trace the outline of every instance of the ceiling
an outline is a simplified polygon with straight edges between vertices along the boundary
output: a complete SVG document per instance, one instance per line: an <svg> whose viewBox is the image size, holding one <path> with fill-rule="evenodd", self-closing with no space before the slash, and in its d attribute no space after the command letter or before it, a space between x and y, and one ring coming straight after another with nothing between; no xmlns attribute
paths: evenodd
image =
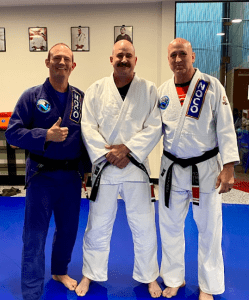
<svg viewBox="0 0 249 300"><path fill-rule="evenodd" d="M68 5L87 4L115 4L136 3L140 3L161 2L175 2L178 0L0 0L0 7L15 6L20 6L41 5ZM183 0L181 1L192 2L196 2L196 0ZM213 2L211 1L217 2L217 0L205 0L203 1L208 1ZM228 0L220 0L223 1L230 1ZM240 0L237 1L240 2Z"/></svg>
<svg viewBox="0 0 249 300"><path fill-rule="evenodd" d="M119 4L126 3L145 3L154 2L171 1L175 1L173 0L123 0L69 0L20 0L0 0L0 7L7 6L17 6L38 5L67 5L72 4L70 5L83 4L109 4L114 3L116 4L121 3Z"/></svg>

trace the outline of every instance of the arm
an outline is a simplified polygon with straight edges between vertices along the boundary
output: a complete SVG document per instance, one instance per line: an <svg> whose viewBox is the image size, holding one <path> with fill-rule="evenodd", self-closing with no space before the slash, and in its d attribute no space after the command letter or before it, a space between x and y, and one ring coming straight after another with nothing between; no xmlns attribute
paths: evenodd
<svg viewBox="0 0 249 300"><path fill-rule="evenodd" d="M149 95L151 103L152 103L150 112L149 112L141 130L136 134L128 141L124 145L131 151L130 153L134 158L140 162L143 162L149 154L159 141L162 133L162 122L161 117L160 110L158 106L158 96L157 91L154 85L150 87Z"/></svg>
<svg viewBox="0 0 249 300"><path fill-rule="evenodd" d="M61 117L50 129L42 128L38 128L33 125L34 119L35 104L32 99L35 97L35 93L29 90L24 92L18 101L10 120L9 125L5 134L7 139L8 143L19 148L26 149L32 152L37 151L43 152L45 150L46 142L52 141L55 142L63 142L67 138L68 132L68 127L60 127L61 121Z"/></svg>
<svg viewBox="0 0 249 300"><path fill-rule="evenodd" d="M105 156L109 151L104 146L108 143L100 133L98 129L98 124L94 115L95 108L93 103L95 95L94 94L95 90L90 87L86 92L83 104L82 111L82 116L81 125L83 141L90 157L92 163L96 164L106 159Z"/></svg>
<svg viewBox="0 0 249 300"><path fill-rule="evenodd" d="M219 82L218 81L214 90L215 102L215 108L213 112L216 124L216 128L217 140L223 166L229 163L234 162L235 165L239 163L239 157L237 143L237 139L234 126L232 112L223 86Z"/></svg>
<svg viewBox="0 0 249 300"><path fill-rule="evenodd" d="M14 146L31 151L44 151L45 141L46 141L47 129L39 128L32 128L33 118L33 113L35 108L31 100L33 94L29 91L25 91L18 101L9 122L9 125L5 133L8 143Z"/></svg>
<svg viewBox="0 0 249 300"><path fill-rule="evenodd" d="M231 109L223 86L219 83L217 88L216 95L217 95L215 116L216 122L216 129L219 149L223 165L223 169L220 173L217 179L216 184L216 188L220 187L219 194L227 192L231 190L234 183L234 165L239 164L239 156L238 152L237 141L233 120Z"/></svg>

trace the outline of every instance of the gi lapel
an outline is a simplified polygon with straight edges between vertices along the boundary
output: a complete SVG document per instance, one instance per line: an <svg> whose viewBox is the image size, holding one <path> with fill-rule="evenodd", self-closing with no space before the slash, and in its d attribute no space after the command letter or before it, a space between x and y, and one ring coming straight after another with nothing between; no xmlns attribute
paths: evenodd
<svg viewBox="0 0 249 300"><path fill-rule="evenodd" d="M44 84L44 86L48 99L49 97L49 102L54 105L52 105L52 109L56 110L59 116L61 116L61 113L58 108L58 103L55 103L55 101L57 98L59 103L59 100L54 89L50 83L48 78L47 78Z"/></svg>
<svg viewBox="0 0 249 300"><path fill-rule="evenodd" d="M116 122L113 127L112 131L110 135L109 140L111 146L114 142L116 138L119 133L123 123L125 121L128 109L131 99L131 95L133 95L132 99L133 97L134 99L135 88L134 86L138 80L136 76L134 77L132 81L129 89L124 101L122 99L117 88L113 78L113 74L112 73L110 80L110 89L111 97L115 97L116 99L120 104L120 112Z"/></svg>
<svg viewBox="0 0 249 300"><path fill-rule="evenodd" d="M70 113L69 119L76 123L80 123L81 119L82 103L83 98L81 94L73 88L70 85L69 87L69 91L68 96L67 107L66 105L65 116L67 112L71 112Z"/></svg>
<svg viewBox="0 0 249 300"><path fill-rule="evenodd" d="M177 128L176 128L173 140L172 142L171 151L172 154L176 154L176 150L178 146L179 140L182 130L186 116L186 112L190 104L191 99L193 92L193 91L200 76L200 73L198 69L196 69L196 71L192 79L187 93L185 98L184 103L180 112ZM171 87L174 91L175 95L176 96L179 102L179 99L174 82L174 78L171 83L172 86Z"/></svg>

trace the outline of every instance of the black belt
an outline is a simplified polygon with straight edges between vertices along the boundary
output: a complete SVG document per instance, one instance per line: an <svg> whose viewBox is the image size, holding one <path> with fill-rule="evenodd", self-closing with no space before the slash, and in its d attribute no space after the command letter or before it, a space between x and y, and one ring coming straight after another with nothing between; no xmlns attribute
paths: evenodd
<svg viewBox="0 0 249 300"><path fill-rule="evenodd" d="M42 170L47 171L66 170L78 170L79 160L81 159L65 160L60 160L52 159L38 155L31 153L30 154L30 159L38 163L38 166L37 166L40 171Z"/></svg>
<svg viewBox="0 0 249 300"><path fill-rule="evenodd" d="M177 164L184 168L189 167L187 166L192 166L192 184L193 200L193 204L198 205L199 205L199 176L198 169L196 165L197 164L201 162L205 161L217 155L219 151L218 147L215 148L206 152L202 155L197 157L193 157L188 159L183 159L175 157L174 155L164 150L163 153L166 157L173 161L173 162L168 169L166 176L165 185L165 203L166 207L169 207L169 201L172 182L172 176L173 164ZM163 170L161 176L163 176L165 172L165 170Z"/></svg>
<svg viewBox="0 0 249 300"><path fill-rule="evenodd" d="M31 178L32 178L36 175L44 171L48 171L65 170L74 170L78 171L78 168L80 159L68 160L57 160L44 157L33 153L29 153L29 155L30 159L38 163L37 168L39 169L28 179L30 180L26 182L24 189L26 189Z"/></svg>
<svg viewBox="0 0 249 300"><path fill-rule="evenodd" d="M110 165L110 162L107 161L103 166L101 169L97 166L95 170L95 175L97 176L95 180L91 191L90 200L95 201L97 196L98 190L100 183L100 181L101 175L104 169L109 165ZM146 168L143 164L138 162L135 158L130 155L128 155L128 157L133 164L139 168L144 171L149 178L151 189L151 201L154 202L156 201L155 198L154 192L153 183L152 183Z"/></svg>

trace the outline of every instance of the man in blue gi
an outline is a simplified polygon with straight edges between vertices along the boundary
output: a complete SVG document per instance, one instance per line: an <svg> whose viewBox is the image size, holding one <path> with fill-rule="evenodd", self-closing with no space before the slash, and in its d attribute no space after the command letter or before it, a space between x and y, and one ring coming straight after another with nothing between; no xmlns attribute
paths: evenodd
<svg viewBox="0 0 249 300"><path fill-rule="evenodd" d="M74 290L78 282L67 275L67 267L71 259L71 256L77 233L81 198L81 179L84 173L89 170L90 162L82 141L80 124L81 120L81 109L84 93L76 88L68 84L68 79L76 65L73 58L73 53L67 45L60 43L51 48L45 63L49 70L49 77L44 84L30 88L24 92L17 103L9 123L6 133L6 139L10 144L20 148L27 149L30 153L26 163L26 183L27 191L26 196L25 217L23 235L22 271L21 281L23 300L39 300L43 293L45 265L44 249L51 216L53 211L56 227L53 243L51 268L52 278L63 283L70 290Z"/></svg>

